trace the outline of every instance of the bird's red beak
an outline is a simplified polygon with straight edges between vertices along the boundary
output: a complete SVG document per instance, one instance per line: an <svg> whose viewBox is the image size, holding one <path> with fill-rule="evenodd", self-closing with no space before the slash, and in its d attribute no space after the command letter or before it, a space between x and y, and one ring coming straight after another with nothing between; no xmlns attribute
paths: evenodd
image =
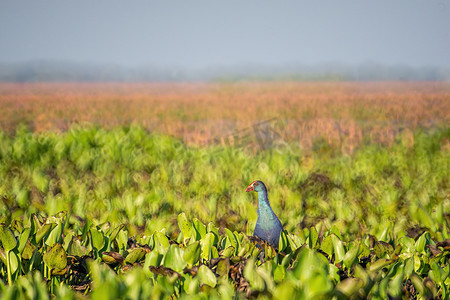
<svg viewBox="0 0 450 300"><path fill-rule="evenodd" d="M248 186L245 191L247 192L251 191L255 191L254 190L253 184L252 184Z"/></svg>

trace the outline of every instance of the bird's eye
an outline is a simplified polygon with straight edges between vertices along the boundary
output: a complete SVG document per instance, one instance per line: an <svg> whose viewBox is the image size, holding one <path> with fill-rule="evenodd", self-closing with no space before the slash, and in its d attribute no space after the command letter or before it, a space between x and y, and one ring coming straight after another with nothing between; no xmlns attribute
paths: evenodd
<svg viewBox="0 0 450 300"><path fill-rule="evenodd" d="M258 186L260 184L256 183L255 182L254 186Z"/></svg>

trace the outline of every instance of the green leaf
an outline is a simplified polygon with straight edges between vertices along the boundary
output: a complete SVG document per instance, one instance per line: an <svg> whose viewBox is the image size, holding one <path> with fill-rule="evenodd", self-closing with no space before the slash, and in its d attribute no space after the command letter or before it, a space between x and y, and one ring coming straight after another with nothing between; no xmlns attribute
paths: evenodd
<svg viewBox="0 0 450 300"><path fill-rule="evenodd" d="M53 228L57 226L57 224L53 223L46 223L48 224L44 224L37 232L35 236L36 243L39 244L42 240Z"/></svg>
<svg viewBox="0 0 450 300"><path fill-rule="evenodd" d="M115 252L102 252L102 261L108 264L120 264L124 262L124 258L119 253Z"/></svg>
<svg viewBox="0 0 450 300"><path fill-rule="evenodd" d="M226 228L225 227L225 232L229 241L234 249L237 251L237 240L233 233L233 232Z"/></svg>
<svg viewBox="0 0 450 300"><path fill-rule="evenodd" d="M256 267L254 258L250 258L247 262L244 269L244 276L248 281L252 290L254 290L261 291L265 289L265 282L264 280L257 271L257 267Z"/></svg>
<svg viewBox="0 0 450 300"><path fill-rule="evenodd" d="M215 226L213 222L209 222L207 226L207 232L212 232L217 236L219 236L219 231L217 227Z"/></svg>
<svg viewBox="0 0 450 300"><path fill-rule="evenodd" d="M32 244L29 240L27 240L24 248L21 255L23 259L27 259L27 260L31 259L33 255L36 250L36 246Z"/></svg>
<svg viewBox="0 0 450 300"><path fill-rule="evenodd" d="M193 226L197 234L196 240L199 240L203 238L206 233L206 226L200 221L196 218L194 218L193 222Z"/></svg>
<svg viewBox="0 0 450 300"><path fill-rule="evenodd" d="M413 274L415 265L414 264L414 257L410 257L406 259L404 263L404 273L406 277L407 278L408 278Z"/></svg>
<svg viewBox="0 0 450 300"><path fill-rule="evenodd" d="M214 273L205 265L201 265L197 274L200 284L204 284L214 288L215 287L217 283L217 279Z"/></svg>
<svg viewBox="0 0 450 300"><path fill-rule="evenodd" d="M198 242L195 242L186 247L184 251L183 258L188 264L193 265L197 264L200 259L201 251L201 249L200 242L196 241Z"/></svg>
<svg viewBox="0 0 450 300"><path fill-rule="evenodd" d="M312 250L313 249L317 248L318 234L316 229L314 228L316 227L311 227L309 234L309 246Z"/></svg>
<svg viewBox="0 0 450 300"><path fill-rule="evenodd" d="M146 254L144 265L144 269L148 269L150 266L159 267L161 264L163 257L163 255L158 253L157 251L153 251L151 252Z"/></svg>
<svg viewBox="0 0 450 300"><path fill-rule="evenodd" d="M166 253L170 246L169 239L161 232L158 231L154 233L155 243L155 250L159 252L160 253Z"/></svg>
<svg viewBox="0 0 450 300"><path fill-rule="evenodd" d="M281 283L284 279L286 275L286 271L284 267L280 265L275 265L275 268L273 273L273 277L276 283Z"/></svg>
<svg viewBox="0 0 450 300"><path fill-rule="evenodd" d="M7 251L13 250L17 245L18 244L16 239L13 233L9 228L4 225L1 225L0 228L0 239L2 243L4 250Z"/></svg>
<svg viewBox="0 0 450 300"><path fill-rule="evenodd" d="M188 220L184 212L180 213L177 218L178 226L183 235L184 239L184 241L189 238L193 235L194 229L192 223L188 221Z"/></svg>
<svg viewBox="0 0 450 300"><path fill-rule="evenodd" d="M299 295L293 282L291 281L284 281L284 282L276 286L275 290L273 294L274 299L278 299L282 300L289 299L300 299Z"/></svg>
<svg viewBox="0 0 450 300"><path fill-rule="evenodd" d="M45 240L45 244L51 247L52 247L56 244L54 243L61 243L61 235L63 230L63 226L61 222L59 220L55 227L51 230L48 236Z"/></svg>
<svg viewBox="0 0 450 300"><path fill-rule="evenodd" d="M329 258L331 258L334 252L333 248L333 244L332 235L330 234L322 240L321 249L323 251L327 254Z"/></svg>
<svg viewBox="0 0 450 300"><path fill-rule="evenodd" d="M342 237L340 232L336 225L333 225L330 229L329 231L332 233L334 233L338 238L342 240Z"/></svg>
<svg viewBox="0 0 450 300"><path fill-rule="evenodd" d="M214 241L214 237L215 238L213 233L209 232L200 240L201 248L201 257L206 260L207 260L211 259L211 252L213 245Z"/></svg>
<svg viewBox="0 0 450 300"><path fill-rule="evenodd" d="M232 246L230 246L223 250L224 251L220 254L225 257L229 257L233 256L233 255L235 252L235 248Z"/></svg>
<svg viewBox="0 0 450 300"><path fill-rule="evenodd" d="M94 227L91 227L90 230L92 245L92 247L98 250L102 250L105 245L105 237L103 233L101 231Z"/></svg>
<svg viewBox="0 0 450 300"><path fill-rule="evenodd" d="M184 286L184 291L185 291L187 295L197 295L199 290L199 281L198 277L196 277L192 278L191 276L187 276L185 277Z"/></svg>
<svg viewBox="0 0 450 300"><path fill-rule="evenodd" d="M183 250L179 247L175 245L171 245L169 249L164 258L164 266L173 270L177 272L182 272L185 267L186 267L187 263L184 259L183 256Z"/></svg>
<svg viewBox="0 0 450 300"><path fill-rule="evenodd" d="M135 262L139 262L145 255L147 253L145 249L143 248L133 248L126 257L125 259L125 263L134 264Z"/></svg>
<svg viewBox="0 0 450 300"><path fill-rule="evenodd" d="M355 246L354 244L353 247L344 255L343 260L344 266L346 266L349 270L353 265L353 264L357 262L358 261L358 257L360 250L359 242L358 244L357 242Z"/></svg>
<svg viewBox="0 0 450 300"><path fill-rule="evenodd" d="M402 236L398 241L398 243L402 246L403 252L411 253L415 253L416 250L415 245L415 240L407 236Z"/></svg>
<svg viewBox="0 0 450 300"><path fill-rule="evenodd" d="M31 231L31 228L25 228L20 235L19 240L18 252L21 256L23 252L27 243L29 240L30 235Z"/></svg>
<svg viewBox="0 0 450 300"><path fill-rule="evenodd" d="M287 247L288 245L288 241L286 235L284 231L281 231L280 235L279 244L279 250L280 252L284 251Z"/></svg>
<svg viewBox="0 0 450 300"><path fill-rule="evenodd" d="M88 249L84 246L82 245L80 240L76 237L75 236L72 240L72 241L69 246L67 251L69 255L77 256L81 257L88 254Z"/></svg>
<svg viewBox="0 0 450 300"><path fill-rule="evenodd" d="M57 243L49 251L44 254L43 259L46 265L51 269L57 269L62 270L63 268L64 270L67 265L67 256L61 244Z"/></svg>
<svg viewBox="0 0 450 300"><path fill-rule="evenodd" d="M429 233L428 232L424 232L417 240L415 244L415 247L418 252L424 254L426 254L426 245L431 244L431 238Z"/></svg>
<svg viewBox="0 0 450 300"><path fill-rule="evenodd" d="M369 271L373 271L371 272L377 271L389 265L393 264L396 260L392 259L379 259L373 263L368 267Z"/></svg>
<svg viewBox="0 0 450 300"><path fill-rule="evenodd" d="M345 249L343 243L336 235L332 234L331 236L332 236L333 247L335 256L335 263L342 262L342 261L345 255Z"/></svg>
<svg viewBox="0 0 450 300"><path fill-rule="evenodd" d="M375 245L373 250L378 258L383 258L387 255L385 254L391 254L394 250L392 246L392 245L382 241L378 241Z"/></svg>
<svg viewBox="0 0 450 300"><path fill-rule="evenodd" d="M11 273L15 273L18 270L19 266L19 260L15 252L14 251L10 251L12 252L9 252L10 263L11 269Z"/></svg>
<svg viewBox="0 0 450 300"><path fill-rule="evenodd" d="M109 236L111 242L113 242L116 238L119 233L125 226L125 224L120 224L122 225L117 226L111 233Z"/></svg>
<svg viewBox="0 0 450 300"><path fill-rule="evenodd" d="M339 283L336 287L336 290L342 293L347 297L356 296L358 291L362 288L364 284L362 280L358 278L347 278Z"/></svg>
<svg viewBox="0 0 450 300"><path fill-rule="evenodd" d="M291 246L292 251L294 251L299 248L303 244L305 240L297 235L289 234L288 233L287 238L289 242L290 248ZM302 234L302 232L299 233Z"/></svg>
<svg viewBox="0 0 450 300"><path fill-rule="evenodd" d="M221 259L217 265L216 272L219 277L229 278L228 277L228 276L230 268L230 262L228 258L224 258L226 259Z"/></svg>
<svg viewBox="0 0 450 300"><path fill-rule="evenodd" d="M386 277L390 277L388 280L388 287L389 295L395 298L401 298L402 294L402 289L404 278L404 271L403 273L404 267L399 261L396 265L397 267L394 274L394 272L393 272Z"/></svg>

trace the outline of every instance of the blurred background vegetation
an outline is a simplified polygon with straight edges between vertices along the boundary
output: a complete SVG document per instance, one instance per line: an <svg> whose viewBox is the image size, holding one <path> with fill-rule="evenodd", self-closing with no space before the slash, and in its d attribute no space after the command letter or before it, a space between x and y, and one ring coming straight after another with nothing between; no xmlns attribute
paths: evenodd
<svg viewBox="0 0 450 300"><path fill-rule="evenodd" d="M63 210L68 210L75 220L91 219L97 222L127 223L132 233L149 233L164 227L176 231L176 215L183 211L191 218L196 217L205 222L213 221L219 226L251 233L257 218L255 198L243 192L246 185L257 178L267 183L272 206L288 230L294 232L321 222L328 226L335 225L351 239L366 233L376 234L388 221L401 236L409 229L440 231L433 219L449 218L450 138L449 134L450 88L444 83L291 83L198 84L60 84L0 85L3 115L0 139L2 217L8 219L26 216L39 211L51 215Z"/></svg>

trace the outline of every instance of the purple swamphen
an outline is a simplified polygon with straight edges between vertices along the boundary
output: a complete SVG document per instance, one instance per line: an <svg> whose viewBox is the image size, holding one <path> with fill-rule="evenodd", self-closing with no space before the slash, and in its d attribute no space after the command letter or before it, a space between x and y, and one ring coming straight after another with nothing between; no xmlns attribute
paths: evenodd
<svg viewBox="0 0 450 300"><path fill-rule="evenodd" d="M258 194L258 210L257 208L258 217L257 221L253 235L258 237L268 242L272 246L276 249L278 249L279 241L280 234L283 229L281 222L273 211L271 207L268 198L267 189L262 181L256 180L251 183L246 189L246 192L252 191L256 191Z"/></svg>

